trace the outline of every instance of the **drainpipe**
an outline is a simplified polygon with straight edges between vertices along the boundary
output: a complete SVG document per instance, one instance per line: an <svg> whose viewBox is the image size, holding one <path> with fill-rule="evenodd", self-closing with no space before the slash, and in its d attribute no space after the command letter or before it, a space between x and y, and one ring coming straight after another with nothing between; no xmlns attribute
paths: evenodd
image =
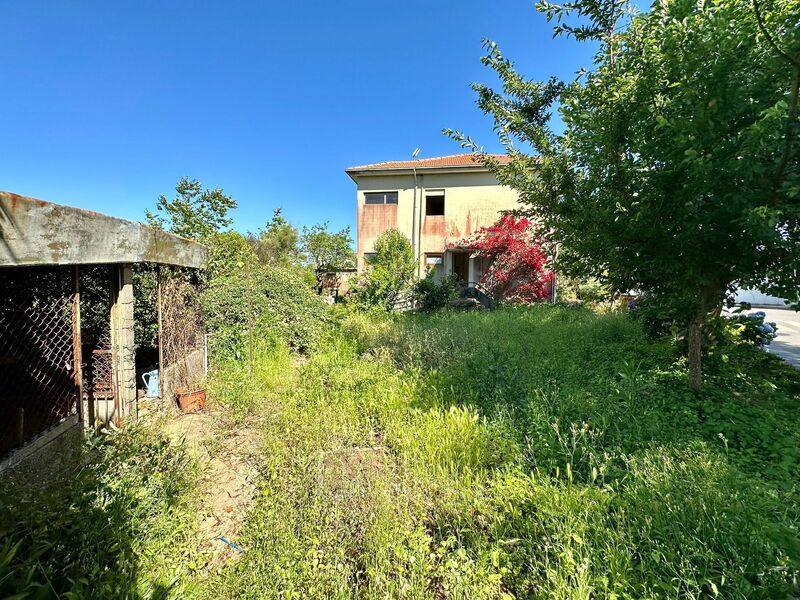
<svg viewBox="0 0 800 600"><path fill-rule="evenodd" d="M419 212L417 237L418 241L418 254L417 259L418 275L420 276L424 275L424 266L420 274L420 263L423 255L422 248L422 229L424 214L424 178L420 187L420 208Z"/></svg>
<svg viewBox="0 0 800 600"><path fill-rule="evenodd" d="M417 261L417 263L415 268L417 273L419 272L419 255L417 249L416 232L417 210L417 177L416 168L414 165L413 170L414 186L413 197L412 220L412 237L411 241L412 245L412 251Z"/></svg>

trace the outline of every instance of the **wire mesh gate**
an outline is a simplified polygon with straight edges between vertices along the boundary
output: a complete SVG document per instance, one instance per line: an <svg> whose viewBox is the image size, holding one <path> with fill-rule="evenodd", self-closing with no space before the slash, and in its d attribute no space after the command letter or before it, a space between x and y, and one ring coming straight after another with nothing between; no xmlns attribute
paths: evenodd
<svg viewBox="0 0 800 600"><path fill-rule="evenodd" d="M65 267L47 268L0 269L0 455L3 455L79 411L80 380L76 377L75 330L74 324L77 314L74 275L72 269Z"/></svg>
<svg viewBox="0 0 800 600"><path fill-rule="evenodd" d="M160 331L162 351L162 392L169 398L173 398L176 390L183 388L191 388L198 384L205 376L205 326L200 301L200 285L192 273L176 269L162 270L160 277L160 301L162 320Z"/></svg>
<svg viewBox="0 0 800 600"><path fill-rule="evenodd" d="M86 402L87 412L86 422L90 424L101 423L107 424L114 418L115 403L110 325L111 303L112 268L107 265L81 267L80 288L83 388L83 397Z"/></svg>

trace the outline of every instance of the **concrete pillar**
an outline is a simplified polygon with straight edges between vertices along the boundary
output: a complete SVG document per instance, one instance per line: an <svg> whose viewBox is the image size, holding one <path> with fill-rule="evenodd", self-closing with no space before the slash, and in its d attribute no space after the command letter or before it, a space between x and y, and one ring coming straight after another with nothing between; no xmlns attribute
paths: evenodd
<svg viewBox="0 0 800 600"><path fill-rule="evenodd" d="M131 264L123 264L113 268L112 281L111 335L115 397L115 425L122 426L125 420L137 420L137 406L135 372L134 307L134 299Z"/></svg>

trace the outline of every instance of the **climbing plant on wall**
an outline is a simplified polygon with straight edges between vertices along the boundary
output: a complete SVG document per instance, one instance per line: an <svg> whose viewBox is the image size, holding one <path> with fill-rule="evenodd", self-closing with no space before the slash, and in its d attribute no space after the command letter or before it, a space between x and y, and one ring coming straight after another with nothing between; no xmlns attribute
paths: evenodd
<svg viewBox="0 0 800 600"><path fill-rule="evenodd" d="M553 272L547 268L548 258L543 248L544 239L535 223L525 217L518 217L506 212L493 226L481 228L470 237L454 243L450 246L470 249L489 263L480 281L487 293L496 299L509 302L528 303L542 300L550 297Z"/></svg>

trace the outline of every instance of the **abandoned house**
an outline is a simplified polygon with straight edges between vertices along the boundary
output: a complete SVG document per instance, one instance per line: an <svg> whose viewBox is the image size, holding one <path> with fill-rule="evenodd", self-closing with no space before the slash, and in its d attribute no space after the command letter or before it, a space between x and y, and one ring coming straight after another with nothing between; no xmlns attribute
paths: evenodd
<svg viewBox="0 0 800 600"><path fill-rule="evenodd" d="M0 470L18 463L56 442L108 421L118 425L138 417L139 397L171 398L174 388L202 375L204 364L204 334L198 303L194 302L198 270L204 268L207 251L203 245L139 223L0 191Z"/></svg>
<svg viewBox="0 0 800 600"><path fill-rule="evenodd" d="M397 229L411 240L418 267L417 276L423 276L427 270L433 270L436 279L454 273L465 286L475 286L480 280L486 267L482 258L473 255L472 251L452 245L482 228L494 224L502 212L520 207L517 192L499 183L494 175L470 153L449 156L372 164L347 168L346 172L357 185L357 268L361 273L374 251L374 242L386 229ZM509 162L509 156L493 155L494 159L503 164Z"/></svg>

